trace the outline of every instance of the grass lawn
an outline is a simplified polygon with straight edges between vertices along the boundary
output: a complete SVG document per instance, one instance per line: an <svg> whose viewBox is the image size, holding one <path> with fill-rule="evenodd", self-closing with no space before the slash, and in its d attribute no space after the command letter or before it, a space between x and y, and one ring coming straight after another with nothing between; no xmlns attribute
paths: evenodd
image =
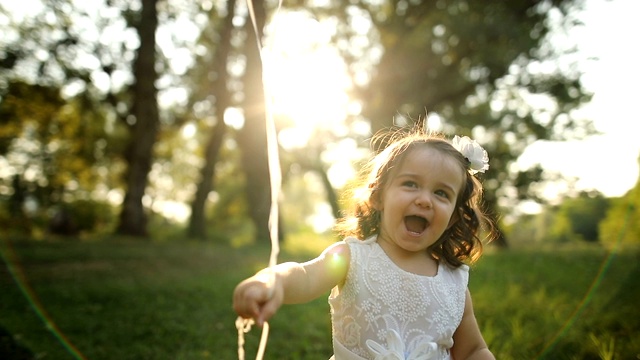
<svg viewBox="0 0 640 360"><path fill-rule="evenodd" d="M0 339L0 358L11 358L5 353L19 346L38 359L237 359L237 332L234 324L236 317L231 308L231 293L237 282L267 265L269 246L247 246L235 248L227 245L194 242L86 241L10 241L0 239L0 330L11 335ZM486 340L498 359L640 359L640 269L638 253L609 255L601 249L582 247L550 250L512 250L488 253L472 268L470 285L477 317ZM283 307L272 321L265 359L328 359L332 352L328 303L324 296L308 304ZM279 261L308 259L318 246L287 243ZM255 328L246 337L247 359L254 359L260 334Z"/></svg>

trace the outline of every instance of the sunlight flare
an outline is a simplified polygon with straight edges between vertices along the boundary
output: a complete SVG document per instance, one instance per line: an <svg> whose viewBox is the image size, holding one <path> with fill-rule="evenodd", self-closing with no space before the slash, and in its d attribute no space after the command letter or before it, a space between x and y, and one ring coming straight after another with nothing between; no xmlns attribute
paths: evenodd
<svg viewBox="0 0 640 360"><path fill-rule="evenodd" d="M343 126L351 104L347 93L350 83L345 64L338 51L330 42L330 33L320 22L303 12L282 12L276 26L272 24L263 52L263 59L265 63L265 85L271 101L273 114L279 120L280 126L297 129L281 136L281 140L286 147L303 147L316 129L331 129Z"/></svg>

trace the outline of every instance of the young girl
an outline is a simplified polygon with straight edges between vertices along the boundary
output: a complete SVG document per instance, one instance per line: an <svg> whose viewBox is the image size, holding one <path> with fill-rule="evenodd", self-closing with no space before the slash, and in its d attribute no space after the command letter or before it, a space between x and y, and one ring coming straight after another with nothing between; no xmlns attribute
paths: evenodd
<svg viewBox="0 0 640 360"><path fill-rule="evenodd" d="M488 154L474 141L456 136L451 143L440 136L415 131L401 136L391 136L389 145L370 162L367 184L360 189L353 214L337 226L346 239L330 246L316 258L304 263L284 263L262 271L240 283L235 289L233 303L235 311L243 318L254 318L259 327L273 315L281 305L308 302L331 290L329 298L332 320L334 360L369 359L381 360L428 359L494 359L479 331L467 285L469 268L464 262L474 262L480 255L483 247L478 235L482 223L490 224L478 207L482 189L474 174L488 169ZM268 281L270 274L276 281Z"/></svg>

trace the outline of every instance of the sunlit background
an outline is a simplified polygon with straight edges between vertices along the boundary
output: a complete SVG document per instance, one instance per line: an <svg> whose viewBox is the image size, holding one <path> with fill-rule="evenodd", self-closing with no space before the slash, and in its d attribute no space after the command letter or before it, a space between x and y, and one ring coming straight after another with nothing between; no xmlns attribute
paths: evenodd
<svg viewBox="0 0 640 360"><path fill-rule="evenodd" d="M148 215L147 234L113 231L128 191L123 179L127 173L127 144L136 120L131 104L134 59L141 44L138 32L123 17L140 15L141 2L128 0L0 0L0 111L17 83L23 112L14 111L13 139L3 132L13 125L0 116L0 359L5 341L31 345L39 358L55 356L55 349L80 359L83 352L108 358L235 358L234 314L228 302L238 280L264 266L269 250L267 236L258 236L247 188L249 166L240 159L248 148L262 161L262 146L239 144L243 129L255 130L243 100L250 80L242 78L247 68L247 2L239 1L226 69L211 70L213 55L223 42L216 32L224 17L226 1L160 0L156 63L160 69L156 83L162 130L158 137L139 212ZM501 77L489 86L478 80L488 72L482 60L477 67L455 69L473 80L467 102L485 105L496 122L477 123L488 117L472 117L473 104L453 103L469 113L450 111L454 124L448 123L445 106L441 114L426 108L428 126L451 135L457 126L492 147L491 137L503 130L505 153L518 155L532 135L523 125L529 116L542 124L557 115L579 120L592 120L599 134L578 138L589 130L567 126L567 141L535 141L513 164L513 158L493 156L513 166L483 180L493 183L499 210L505 213L499 225L509 241L488 247L483 259L473 267L473 281L469 285L482 332L498 358L616 358L616 353L639 359L638 268L640 121L637 109L640 46L633 35L640 33L640 0L584 0L584 9L568 14L583 23L572 28L562 28L557 10L546 18L553 30L545 51L562 56L550 60L533 56L525 64L498 60ZM325 19L285 3L274 15L269 8L261 57L267 103L278 129L281 159L286 168L282 197L283 258L307 258L337 239L330 230L337 217L328 195L327 181L337 196L355 179L359 164L370 155L368 141L376 121L358 93L376 80L375 71L403 71L377 65L386 53L375 27L357 6L377 6L384 1L348 2L351 37L339 32L336 12ZM310 358L332 351L326 301L285 309L274 319L270 347L276 359L306 352ZM446 26L429 17L417 33L433 42L418 41L420 48L435 47L433 59L417 59L411 74L446 71L449 40L453 48L464 30L504 30L490 20L509 21L512 14L478 16L518 2L476 2L473 10L481 20L474 26L465 27L470 17L460 16L451 37ZM556 111L560 105L548 95L527 93L527 84L518 81L523 72L542 76L577 72L586 91L594 93L591 101L582 108ZM209 234L188 232L201 169L207 168L204 149L212 129L223 123L226 133L215 168L213 191L205 191L200 221ZM396 1L398 12L414 3L437 7L444 18L468 10L473 0ZM545 201L520 197L513 175L541 164L544 171L539 183L527 178L519 185ZM68 221L56 233L51 226L68 204L70 212L92 227L77 229ZM96 126L95 144L79 135L74 126ZM53 110L30 95L55 94ZM55 64L58 60L85 77L66 76ZM212 89L219 73L231 75L216 94ZM492 48L502 58L516 43L508 42ZM79 111L78 98L94 102L87 112ZM518 28L514 33L533 39L534 30ZM33 123L61 116L50 128ZM391 37L412 32L413 27L387 32ZM485 49L472 49L462 57L474 65L469 58ZM217 102L226 95L233 97L226 108ZM421 86L441 90L447 81ZM515 88L516 97L494 95ZM320 8L333 0L312 0ZM398 108L398 125L407 119ZM64 49L52 55L57 40ZM11 64L11 54L26 60ZM123 96L112 107L110 96ZM390 59L392 65L413 59ZM484 126L492 124L499 130L494 133ZM27 184L20 195L19 179ZM550 9L551 0L539 8ZM474 120L463 124L465 115Z"/></svg>
<svg viewBox="0 0 640 360"><path fill-rule="evenodd" d="M608 1L588 0L583 11L576 15L584 25L553 36L553 43L562 48L576 48L577 52L566 56L565 63L577 60L585 88L594 94L591 102L579 110L580 116L592 120L600 133L581 140L557 141L539 141L530 146L519 159L518 165L525 169L539 163L548 171L557 172L570 179L576 179L570 185L566 183L548 184L543 196L552 201L569 191L596 190L608 197L622 196L634 186L640 174L640 118L636 105L639 92L634 85L640 82L640 71L636 71L640 45L619 40L621 34L640 33L640 24L633 19L640 10L640 2L630 0ZM295 124L281 133L280 140L285 148L303 148L314 128L321 127L341 127L347 113L353 114L359 112L359 105L348 99L349 80L340 56L330 44L331 24L323 24L303 14L282 12L274 21L274 31L266 44L270 87L274 104L273 113L286 114ZM330 179L339 188L355 175L348 156L350 147L337 148ZM332 224L330 209L320 204L314 221L318 230L324 230ZM522 204L524 212L536 212L541 209L538 205L526 202ZM364 124L363 132L369 131Z"/></svg>
<svg viewBox="0 0 640 360"><path fill-rule="evenodd" d="M634 186L640 172L637 161L640 154L640 121L636 107L638 91L634 87L640 80L637 64L638 44L618 40L620 34L639 33L640 27L634 17L640 10L640 3L632 0L600 1L590 0L578 15L585 25L555 35L552 42L559 48L576 47L578 51L567 56L566 62L577 62L586 89L594 94L591 103L579 110L581 118L592 119L601 134L564 142L539 141L529 147L519 159L517 166L524 169L539 163L546 169L576 180L572 190L596 190L609 197L621 196ZM342 134L352 133L365 135L371 130L366 121L357 121L362 106L348 96L352 87L345 63L330 39L335 33L335 24L330 21L319 21L306 13L288 10L286 4L269 20L263 52L266 90L270 100L272 114L288 122L280 125L279 142L284 149L294 151L305 149L318 133L325 131ZM186 16L174 19L171 26L181 28L177 33L166 27L158 29L158 46L168 58L174 74L184 74L194 61L193 56L186 48L175 47L174 41L193 42L200 30L198 19L190 19ZM335 188L341 188L356 175L352 165L366 155L355 140L342 140L323 152L323 160L329 164L328 175ZM185 88L170 86L171 79L161 78L160 104L164 107L186 104L188 94ZM189 206L183 201L172 199L158 199L153 202L154 209L170 217L183 221L189 217ZM133 49L139 46L136 38L118 28L99 34L90 32L90 25L84 35L104 42L124 40L125 47ZM130 74L115 71L110 78L96 70L93 80L99 89L118 88L130 80ZM41 3L36 0L11 1L3 0L2 4L18 19L27 17ZM327 205L321 201L316 206L316 215L310 220L318 230L325 230L332 224L333 218ZM243 126L243 115L240 109L228 108L225 115L225 122L236 129ZM567 183L548 184L543 195L551 200L568 192ZM194 123L186 123L182 131L187 150L196 146L192 140L198 131ZM85 2L77 1L76 5L94 17L109 16ZM70 83L63 89L69 96L82 91L83 87ZM355 81L367 82L368 69L364 68L355 74ZM113 203L120 203L124 194L112 190L108 195ZM364 18L355 27L364 34L371 25ZM77 58L91 67L99 67L94 57ZM525 202L523 211L539 211L538 206ZM437 114L429 120L434 129L439 130L438 118ZM309 177L310 189L315 189L318 180ZM230 72L236 71L241 64L231 64ZM347 116L356 119L347 125Z"/></svg>
<svg viewBox="0 0 640 360"><path fill-rule="evenodd" d="M585 117L591 118L602 135L592 136L583 141L571 141L564 143L540 142L530 147L520 160L523 165L539 162L546 168L578 179L577 186L582 189L596 189L606 195L613 197L622 195L634 185L640 173L638 166L640 151L640 117L635 105L639 91L634 86L640 79L637 62L640 46L621 37L625 32L640 33L640 25L634 20L634 16L640 9L640 3L636 1L586 1L586 9L580 15L585 27L571 29L569 37L557 39L566 43L575 42L578 48L577 56L582 59L580 63L584 72L582 79L587 89L594 93L592 101L582 111ZM550 197L555 193L550 188Z"/></svg>
<svg viewBox="0 0 640 360"><path fill-rule="evenodd" d="M539 162L545 168L577 179L577 190L597 190L610 197L621 196L635 185L639 175L640 139L640 116L636 105L639 92L635 86L640 80L637 62L640 45L617 39L624 33L640 33L640 24L633 19L640 10L640 3L632 0L604 1L590 0L578 17L584 22L584 26L570 29L568 35L558 34L553 38L561 48L577 46L577 53L572 55L579 60L585 87L594 94L592 102L580 110L582 116L593 120L600 135L589 136L586 140L560 142L540 141L531 146L522 156L519 162L524 168ZM346 91L350 83L339 55L329 42L332 28L304 15L286 13L274 19L280 24L278 30L267 46L273 46L271 69L273 81L274 112L288 114L295 122L295 126L286 130L280 139L285 147L303 147L313 127L324 126L339 127L349 111L358 112L358 104L350 103ZM551 187L546 194L551 198L564 190ZM339 187L341 174L336 173L333 179ZM343 176L352 176L349 171Z"/></svg>
<svg viewBox="0 0 640 360"><path fill-rule="evenodd" d="M530 147L518 162L524 167L540 162L546 169L579 179L576 184L578 189L587 190L595 189L610 197L620 196L633 187L639 176L640 138L640 116L636 106L639 93L635 85L640 81L640 71L636 71L640 45L617 39L624 33L640 33L640 24L633 19L640 10L640 3L632 0L602 1L590 0L578 17L584 22L584 26L570 29L568 35L558 34L553 38L561 48L577 46L578 52L570 56L577 58L583 74L582 79L586 88L594 94L592 102L580 110L582 117L592 119L601 135L590 136L585 140L560 142L540 141ZM314 127L341 127L347 113L358 113L358 103L350 103L347 93L349 80L340 56L330 43L331 24L322 24L304 14L283 12L273 20L277 29L267 43L267 65L274 104L273 113L285 114L296 123L279 136L283 146L289 148L304 147ZM333 178L337 185L343 184L338 173ZM556 190L551 188L547 196L554 197ZM349 171L344 176L353 175Z"/></svg>

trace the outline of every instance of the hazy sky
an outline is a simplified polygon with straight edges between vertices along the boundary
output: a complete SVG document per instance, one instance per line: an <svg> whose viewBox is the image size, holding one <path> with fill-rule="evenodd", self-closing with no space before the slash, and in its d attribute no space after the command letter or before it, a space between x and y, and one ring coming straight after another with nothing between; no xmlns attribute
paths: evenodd
<svg viewBox="0 0 640 360"><path fill-rule="evenodd" d="M580 178L576 186L581 189L596 189L608 196L621 196L634 186L640 173L638 162L640 155L640 115L637 107L640 102L640 73L638 68L640 52L640 44L635 37L640 34L640 24L635 20L640 10L640 0L587 0L587 8L581 17L586 27L572 31L571 38L577 41L580 50L584 53L586 73L582 79L586 87L594 93L593 101L585 108L584 115L593 120L596 126L605 135L589 137L586 141L562 143L541 142L534 145L520 158L525 163L540 163L549 170L560 171L566 175ZM590 57L594 57L599 60L585 60Z"/></svg>

